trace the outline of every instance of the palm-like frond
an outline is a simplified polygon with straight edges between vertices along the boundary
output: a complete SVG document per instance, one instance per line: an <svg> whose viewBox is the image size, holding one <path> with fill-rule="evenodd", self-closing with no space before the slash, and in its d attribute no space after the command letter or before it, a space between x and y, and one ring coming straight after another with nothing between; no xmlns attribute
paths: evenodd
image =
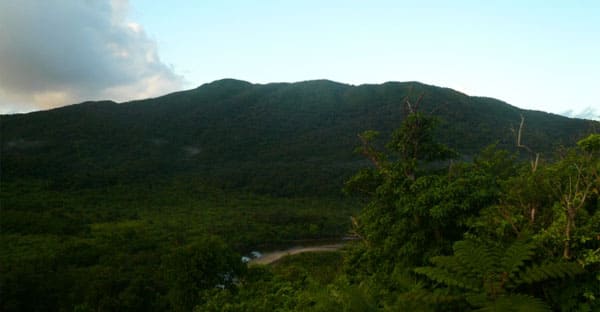
<svg viewBox="0 0 600 312"><path fill-rule="evenodd" d="M519 274L516 280L519 283L526 283L528 284L545 280L557 278L571 277L575 275L583 272L583 268L579 264L572 262L559 262L555 263L549 263L540 265L536 265L527 268Z"/></svg>
<svg viewBox="0 0 600 312"><path fill-rule="evenodd" d="M494 312L545 312L550 311L550 307L542 300L534 297L522 294L511 294L497 298L493 301L489 301L477 311Z"/></svg>
<svg viewBox="0 0 600 312"><path fill-rule="evenodd" d="M542 300L523 294L509 293L520 285L558 278L571 277L582 272L583 268L576 263L564 262L559 262L530 266L525 266L534 254L533 245L525 241L518 241L505 248L473 240L464 240L454 244L454 255L431 258L433 266L416 268L415 272L426 276L433 281L446 285L450 288L459 288L464 294L464 299L474 307L480 307L482 311L549 311L548 307Z"/></svg>
<svg viewBox="0 0 600 312"><path fill-rule="evenodd" d="M494 271L497 263L497 258L494 250L490 246L471 240L463 240L455 243L453 247L454 251L454 255L461 263L465 265L467 270L476 273L483 274Z"/></svg>
<svg viewBox="0 0 600 312"><path fill-rule="evenodd" d="M506 273L511 274L518 271L525 263L528 260L534 255L534 245L523 240L519 240L510 245L505 251L500 261L501 267L500 266L501 271Z"/></svg>
<svg viewBox="0 0 600 312"><path fill-rule="evenodd" d="M431 267L422 267L417 269L416 267L415 272L425 275L429 278L433 280L446 285L451 286L477 291L481 288L477 280L474 280L454 273L441 268Z"/></svg>

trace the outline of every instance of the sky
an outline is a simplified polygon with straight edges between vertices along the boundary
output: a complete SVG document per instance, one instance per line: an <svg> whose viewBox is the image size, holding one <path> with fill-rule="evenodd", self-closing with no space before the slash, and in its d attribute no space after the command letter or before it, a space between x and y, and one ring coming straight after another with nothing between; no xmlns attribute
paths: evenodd
<svg viewBox="0 0 600 312"><path fill-rule="evenodd" d="M315 79L327 79L355 85L391 81L416 81L455 89L470 95L494 97L519 107L573 116L600 119L600 98L595 95L600 88L600 1L570 0L437 1L275 0L156 1L150 0L0 0L0 114L41 110L88 100L111 99L119 102L162 95L169 92L192 88L218 79L234 78L257 83L301 81Z"/></svg>

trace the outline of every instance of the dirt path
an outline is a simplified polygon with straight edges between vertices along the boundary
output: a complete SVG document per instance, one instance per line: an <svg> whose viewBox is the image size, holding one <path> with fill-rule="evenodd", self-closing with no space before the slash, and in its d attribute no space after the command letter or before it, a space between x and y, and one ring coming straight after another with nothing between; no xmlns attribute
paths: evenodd
<svg viewBox="0 0 600 312"><path fill-rule="evenodd" d="M260 258L250 260L249 264L270 264L288 255L293 255L301 253L311 252L335 251L344 246L344 243L338 243L334 244L325 245L304 247L300 246L291 248L284 250L268 252L264 253Z"/></svg>

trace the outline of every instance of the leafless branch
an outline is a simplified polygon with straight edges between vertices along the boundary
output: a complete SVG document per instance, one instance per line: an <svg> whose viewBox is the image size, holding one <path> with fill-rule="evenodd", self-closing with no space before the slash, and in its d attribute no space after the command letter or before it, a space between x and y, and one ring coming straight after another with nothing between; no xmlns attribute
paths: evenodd
<svg viewBox="0 0 600 312"><path fill-rule="evenodd" d="M382 167L378 157L373 149L365 137L359 134L358 136L363 146L361 153L372 162L375 167L381 171Z"/></svg>
<svg viewBox="0 0 600 312"><path fill-rule="evenodd" d="M520 122L519 129L517 135L517 140L516 144L518 148L522 148L529 152L529 154L534 155L535 155L535 157L531 162L532 171L535 172L537 168L539 161L539 153L534 153L531 148L521 143L522 133L523 127L525 120L524 115L520 114L521 121Z"/></svg>

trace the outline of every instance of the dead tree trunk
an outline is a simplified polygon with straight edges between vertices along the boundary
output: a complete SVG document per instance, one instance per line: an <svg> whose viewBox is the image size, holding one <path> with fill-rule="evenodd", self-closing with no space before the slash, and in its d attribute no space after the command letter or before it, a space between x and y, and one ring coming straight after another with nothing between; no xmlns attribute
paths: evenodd
<svg viewBox="0 0 600 312"><path fill-rule="evenodd" d="M522 143L522 138L523 128L525 121L524 115L520 114L520 121L519 128L517 133L516 144L517 148L521 148L527 151L531 158L530 160L532 173L536 172L539 162L539 158L540 154L535 152L530 148ZM529 220L532 225L535 221L536 213L537 212L537 208L535 204L531 205L525 205L528 210Z"/></svg>
<svg viewBox="0 0 600 312"><path fill-rule="evenodd" d="M521 119L517 136L517 140L516 144L518 148L522 148L526 150L532 157L533 158L531 161L532 172L535 172L537 168L539 160L539 153L535 153L527 146L521 143L522 133L523 127L525 120L524 116L521 113L520 117Z"/></svg>

